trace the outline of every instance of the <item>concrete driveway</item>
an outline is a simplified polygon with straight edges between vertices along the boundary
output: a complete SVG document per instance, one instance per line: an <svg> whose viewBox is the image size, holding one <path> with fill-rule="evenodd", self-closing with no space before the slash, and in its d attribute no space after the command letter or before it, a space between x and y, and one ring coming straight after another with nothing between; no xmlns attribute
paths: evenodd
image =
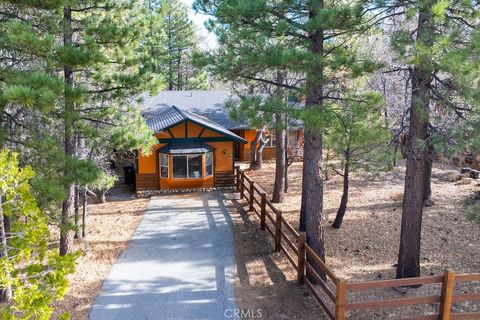
<svg viewBox="0 0 480 320"><path fill-rule="evenodd" d="M173 319L177 320L208 319L218 320L227 319L232 312L224 310L236 308L234 293L234 282L235 268L232 223L222 195L216 192L173 195L164 195L152 198L141 222L133 237L129 247L114 265L94 303L89 319L96 320L103 320Z"/></svg>

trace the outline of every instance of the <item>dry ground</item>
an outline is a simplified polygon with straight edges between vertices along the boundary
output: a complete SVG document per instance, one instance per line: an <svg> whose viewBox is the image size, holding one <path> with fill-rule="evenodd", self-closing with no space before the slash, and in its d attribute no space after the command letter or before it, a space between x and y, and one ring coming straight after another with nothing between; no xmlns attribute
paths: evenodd
<svg viewBox="0 0 480 320"><path fill-rule="evenodd" d="M342 186L341 176L333 176L325 184L324 217L327 263L339 277L356 280L393 278L394 274L399 242L404 174L404 163L400 163L394 171L376 176L364 173L352 175L350 197L347 212L341 230L336 230L331 227L340 201ZM443 164L436 164L432 176L432 188L435 205L424 210L422 234L421 266L423 275L442 273L444 269L449 268L457 272L480 272L480 225L466 219L465 212L464 199L480 188L479 182L469 180L469 184L449 182L447 177L459 169ZM290 168L290 191L286 197L286 202L277 206L283 210L285 217L294 227L298 227L298 217L301 195L301 163L294 163ZM273 189L274 163L265 163L261 171L247 173L271 195Z"/></svg>
<svg viewBox="0 0 480 320"><path fill-rule="evenodd" d="M238 307L246 311L251 310L256 313L259 309L264 320L279 320L283 319L302 320L317 320L326 319L315 300L307 291L306 287L297 285L295 271L290 264L282 254L274 252L270 235L258 228L258 220L254 213L245 211L243 207L244 203L234 201L230 206L231 216L234 227L237 272L235 290Z"/></svg>
<svg viewBox="0 0 480 320"><path fill-rule="evenodd" d="M75 273L69 276L70 284L69 290L66 296L56 304L56 316L66 311L70 312L72 320L86 318L103 281L108 274L112 266L121 254L127 248L128 243L142 216L149 199L135 199L132 194L120 187L113 191L107 203L101 204L92 204L88 206L89 215L88 220L89 227L88 244L88 249L84 249L82 254L78 261ZM85 248L85 243L81 240L77 240L76 248Z"/></svg>
<svg viewBox="0 0 480 320"><path fill-rule="evenodd" d="M319 320L322 313L317 304L307 292L306 288L296 284L295 280L296 276L289 264L281 254L273 252L270 239L264 231L260 231L253 224L257 223L251 213L245 212L239 204L228 202L230 206L235 238L237 271L236 282L237 305L245 311L257 312L260 310L263 319L270 320L286 319L305 320ZM70 288L64 299L56 304L56 316L68 310L73 320L86 319L96 296L100 289L103 281L120 255L128 247L128 242L141 219L148 199L134 199L131 193L117 188L107 203L89 205L89 225L90 231L88 243L88 248L79 259L75 273L69 277L70 281ZM77 248L84 248L84 244L80 239L77 243Z"/></svg>

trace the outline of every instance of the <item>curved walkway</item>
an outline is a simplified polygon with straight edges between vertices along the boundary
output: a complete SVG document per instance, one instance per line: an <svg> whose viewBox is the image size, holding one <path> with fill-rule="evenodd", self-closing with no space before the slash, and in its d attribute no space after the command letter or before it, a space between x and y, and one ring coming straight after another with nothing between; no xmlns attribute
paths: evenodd
<svg viewBox="0 0 480 320"><path fill-rule="evenodd" d="M234 284L235 268L232 223L222 195L216 192L173 195L164 195L152 198L141 222L133 236L129 247L116 263L105 281L89 316L90 320L110 320L169 319L182 320L209 319L218 320L225 319L224 310L235 309Z"/></svg>

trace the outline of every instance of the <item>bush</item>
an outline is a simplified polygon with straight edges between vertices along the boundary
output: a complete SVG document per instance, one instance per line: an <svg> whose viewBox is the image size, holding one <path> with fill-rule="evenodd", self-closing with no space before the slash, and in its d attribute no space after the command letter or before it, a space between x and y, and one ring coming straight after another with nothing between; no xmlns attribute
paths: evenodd
<svg viewBox="0 0 480 320"><path fill-rule="evenodd" d="M469 220L474 221L480 224L480 191L476 191L473 195L467 198L465 202L467 208L466 215Z"/></svg>
<svg viewBox="0 0 480 320"><path fill-rule="evenodd" d="M0 288L3 288L6 301L0 309L0 318L6 320L48 319L52 316L54 302L64 296L68 287L67 275L74 271L76 255L59 256L57 250L49 248L48 241L50 237L48 225L48 216L38 208L36 201L32 195L30 183L35 174L30 167L19 167L17 155L4 149L0 153L0 222L7 218L10 223L8 230L0 227L0 238L7 241L7 246L0 244L1 255L0 260Z"/></svg>

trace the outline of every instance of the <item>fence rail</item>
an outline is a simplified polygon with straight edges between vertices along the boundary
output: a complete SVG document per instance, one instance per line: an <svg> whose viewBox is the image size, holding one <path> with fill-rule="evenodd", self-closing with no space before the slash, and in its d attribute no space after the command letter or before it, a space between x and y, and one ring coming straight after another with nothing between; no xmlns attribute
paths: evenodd
<svg viewBox="0 0 480 320"><path fill-rule="evenodd" d="M292 266L297 272L297 280L299 284L305 284L329 319L335 320L356 319L374 319L365 312L382 310L386 316L397 316L397 318L378 318L378 313L374 314L377 319L418 320L480 320L480 273L470 274L456 274L452 271L446 270L444 275L401 279L349 282L339 278L333 272L306 242L305 237L283 218L282 211L276 208L267 198L267 193L237 166L235 176L235 185L241 199L245 199L248 203L249 210L255 213L260 221L260 229L268 232L274 238L274 251L283 253ZM419 310L420 314L409 315L393 310L405 307L410 307L424 305L428 306L427 311Z"/></svg>

